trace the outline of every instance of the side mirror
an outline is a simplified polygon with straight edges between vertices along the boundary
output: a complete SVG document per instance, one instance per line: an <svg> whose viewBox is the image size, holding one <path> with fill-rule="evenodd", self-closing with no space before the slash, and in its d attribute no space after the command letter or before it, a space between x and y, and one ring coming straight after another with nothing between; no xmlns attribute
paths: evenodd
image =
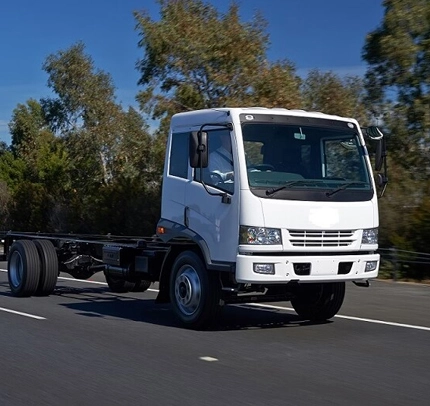
<svg viewBox="0 0 430 406"><path fill-rule="evenodd" d="M372 126L367 128L365 133L371 140L376 141L375 160L375 170L378 172L383 168L383 173L378 173L377 180L377 184L381 190L379 198L383 196L388 183L386 159L387 155L386 144L385 138L383 134L378 127Z"/></svg>
<svg viewBox="0 0 430 406"><path fill-rule="evenodd" d="M375 140L382 140L383 138L383 134L377 126L371 126L366 128L366 132L365 133L370 139Z"/></svg>
<svg viewBox="0 0 430 406"><path fill-rule="evenodd" d="M381 171L386 155L386 148L385 139L383 134L380 129L376 126L370 126L366 128L364 133L367 137L373 141L376 141L375 162L375 171Z"/></svg>
<svg viewBox="0 0 430 406"><path fill-rule="evenodd" d="M189 144L189 154L190 166L193 168L206 168L208 165L208 148L207 133L202 131L194 131L190 133Z"/></svg>
<svg viewBox="0 0 430 406"><path fill-rule="evenodd" d="M388 181L387 177L383 174L378 174L377 177L377 183L378 187L382 188L386 188L385 187L388 182Z"/></svg>

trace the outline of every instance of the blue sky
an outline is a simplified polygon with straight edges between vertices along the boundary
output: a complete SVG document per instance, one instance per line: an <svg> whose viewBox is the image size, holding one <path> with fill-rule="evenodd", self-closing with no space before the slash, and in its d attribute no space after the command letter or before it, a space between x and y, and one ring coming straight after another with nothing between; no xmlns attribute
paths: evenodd
<svg viewBox="0 0 430 406"><path fill-rule="evenodd" d="M136 10L147 10L153 19L158 19L159 6L155 0L2 0L0 7L0 45L2 56L0 63L0 140L10 144L10 137L7 125L15 107L31 98L38 99L52 95L47 85L47 76L41 67L48 55L67 48L81 40L86 46L86 51L94 60L96 67L111 74L117 90L117 98L124 106L135 105L134 98L139 89L137 85L139 75L135 68L135 63L142 55L142 51L137 47L138 37L132 12ZM269 23L267 29L271 43L268 53L269 60L287 59L293 62L302 77L311 69L316 68L325 71L330 70L340 74L363 75L367 67L360 58L366 35L381 23L383 16L382 0L238 0L243 21L249 21L258 9ZM227 10L231 0L207 0L222 12Z"/></svg>

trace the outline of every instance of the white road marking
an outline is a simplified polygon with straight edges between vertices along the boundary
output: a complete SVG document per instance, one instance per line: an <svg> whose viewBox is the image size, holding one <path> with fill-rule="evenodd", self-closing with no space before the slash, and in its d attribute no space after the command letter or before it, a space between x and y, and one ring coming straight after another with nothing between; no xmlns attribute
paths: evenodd
<svg viewBox="0 0 430 406"><path fill-rule="evenodd" d="M426 331L430 331L430 327L415 325L392 322L382 320L374 319L363 318L351 316L341 315L337 315L333 317L355 321L392 326ZM285 311L294 311L294 309L289 307L272 305L259 303L249 303L245 305L258 307L263 308L273 309ZM86 283L98 284L103 285L108 285L104 282L93 281L89 280L81 280L72 278L62 277L58 278L64 280L76 281ZM155 289L148 289L148 291L159 292L159 290ZM0 271L6 272L8 271L0 268Z"/></svg>
<svg viewBox="0 0 430 406"><path fill-rule="evenodd" d="M294 313L294 309L289 307L279 306L266 304L258 303L248 303L245 305L252 306L266 308L271 309L282 310L293 311Z"/></svg>
<svg viewBox="0 0 430 406"><path fill-rule="evenodd" d="M95 284L106 286L109 285L105 282L96 281L90 280L83 280L74 278L64 277L58 277L58 279L63 280L69 281L86 283ZM158 292L158 290L154 289L147 289L147 291ZM4 269L0 269L1 272L6 272L8 271Z"/></svg>
<svg viewBox="0 0 430 406"><path fill-rule="evenodd" d="M22 312L17 311L5 308L0 307L0 311L1 311L18 315L39 320L46 320L46 318L39 316Z"/></svg>
<svg viewBox="0 0 430 406"><path fill-rule="evenodd" d="M398 327L402 327L406 328L422 330L426 331L430 331L430 327L406 324L386 321L374 319L363 318L351 316L340 315L336 315L333 317L337 318L370 323L388 325ZM280 310L294 311L293 308L278 306L271 305L258 303L249 303L248 305L265 308L268 308Z"/></svg>
<svg viewBox="0 0 430 406"><path fill-rule="evenodd" d="M87 283L97 284L106 286L109 285L105 282L96 281L88 280L81 280L73 278L63 277L58 277L58 279L70 281L75 281ZM158 292L160 292L156 289L147 289L147 291Z"/></svg>
<svg viewBox="0 0 430 406"><path fill-rule="evenodd" d="M430 327L421 326L406 324L401 323L389 322L381 320L369 319L365 318L361 318L350 316L337 315L334 317L358 321L366 322L370 323L388 325L398 327L402 327L411 329L415 329L427 331L430 331Z"/></svg>
<svg viewBox="0 0 430 406"><path fill-rule="evenodd" d="M87 283L103 285L107 285L107 283L106 282L102 282L89 280L84 280L72 278L66 277L58 277L58 279L63 280L76 282L80 282Z"/></svg>
<svg viewBox="0 0 430 406"><path fill-rule="evenodd" d="M208 356L202 356L204 357L199 357L199 359L205 361L209 362L213 362L218 361L218 360L219 359Z"/></svg>

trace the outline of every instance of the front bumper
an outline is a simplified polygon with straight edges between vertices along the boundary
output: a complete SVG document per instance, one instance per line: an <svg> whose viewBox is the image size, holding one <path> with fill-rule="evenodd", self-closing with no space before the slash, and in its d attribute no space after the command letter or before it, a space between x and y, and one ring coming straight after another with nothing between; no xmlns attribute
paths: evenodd
<svg viewBox="0 0 430 406"><path fill-rule="evenodd" d="M268 284L287 283L291 281L298 281L303 283L310 282L357 281L377 278L380 260L380 254L314 256L310 255L302 256L296 256L248 255L238 254L236 262L236 281L240 283L249 283ZM263 264L274 264L274 275L254 273L254 263ZM366 263L372 261L377 261L376 269L366 272ZM309 274L301 275L295 271L304 268L309 267ZM345 263L346 265L347 271L345 271Z"/></svg>

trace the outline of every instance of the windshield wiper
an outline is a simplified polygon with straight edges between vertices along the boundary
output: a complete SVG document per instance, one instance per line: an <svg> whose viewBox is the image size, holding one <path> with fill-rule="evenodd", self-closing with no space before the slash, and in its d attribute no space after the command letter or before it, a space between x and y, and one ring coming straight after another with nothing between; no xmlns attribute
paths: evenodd
<svg viewBox="0 0 430 406"><path fill-rule="evenodd" d="M366 184L366 182L358 181L354 181L352 182L348 182L343 184L336 188L331 190L330 192L326 192L326 196L329 197L339 192L340 191L344 190L350 186L357 185L361 185Z"/></svg>
<svg viewBox="0 0 430 406"><path fill-rule="evenodd" d="M304 185L309 184L322 183L323 181L316 180L312 180L300 179L302 180L298 180L290 181L279 187L275 188L267 189L266 192L266 196L270 196L279 191L290 187L297 184L301 184Z"/></svg>
<svg viewBox="0 0 430 406"><path fill-rule="evenodd" d="M266 192L266 196L270 196L279 191L290 187L295 184L297 184L303 182L303 180L294 180L296 181L292 181L288 182L281 186L276 188L267 189Z"/></svg>

